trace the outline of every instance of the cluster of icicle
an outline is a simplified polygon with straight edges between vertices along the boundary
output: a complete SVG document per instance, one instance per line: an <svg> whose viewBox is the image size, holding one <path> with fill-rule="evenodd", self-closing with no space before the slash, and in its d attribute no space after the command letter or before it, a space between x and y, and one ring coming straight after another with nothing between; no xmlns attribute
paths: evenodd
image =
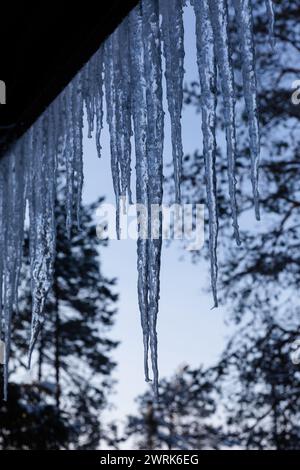
<svg viewBox="0 0 300 470"><path fill-rule="evenodd" d="M96 145L99 157L101 152L100 137L103 121L103 104L104 88L110 137L112 178L118 209L123 196L132 201L130 185L131 173L131 136L134 135L136 158L136 202L150 208L152 204L161 204L163 189L163 163L164 117L162 98L162 50L164 55L167 100L171 123L176 203L180 203L180 184L182 169L181 115L183 100L184 57L183 0L142 0L30 129L0 161L0 255L1 337L5 344L4 395L6 399L12 312L17 312L17 294L21 263L25 213L28 206L30 227L29 231L32 299L32 322L29 349L29 361L43 321L45 300L52 283L56 233L54 212L57 168L64 165L66 177L66 229L69 233L74 222L80 224L80 204L83 181L82 138L84 105L87 113L89 137L95 131ZM217 254L218 218L216 196L216 133L217 75L219 77L223 100L227 146L228 181L235 242L240 243L237 215L235 166L236 154L236 136L234 83L228 32L228 0L191 0L195 13L198 67L201 89L203 147L209 217L209 236L212 288L215 306L217 303ZM141 232L146 226L151 234L151 220L146 220L140 227L137 245L138 259L138 294L144 345L145 379L149 380L148 356L150 351L154 389L157 394L158 381L156 324L158 311L161 238L151 240ZM248 115L251 162L251 175L256 215L259 219L258 184L259 134L257 111L255 66L251 0L232 0L239 37L245 102ZM272 2L266 0L269 27L274 23ZM120 234L118 214L116 231ZM158 229L161 234L161 220Z"/></svg>

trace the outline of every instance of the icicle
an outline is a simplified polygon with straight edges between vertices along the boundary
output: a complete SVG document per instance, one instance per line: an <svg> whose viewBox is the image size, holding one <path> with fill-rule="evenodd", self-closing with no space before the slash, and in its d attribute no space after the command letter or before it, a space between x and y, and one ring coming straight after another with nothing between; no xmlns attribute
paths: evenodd
<svg viewBox="0 0 300 470"><path fill-rule="evenodd" d="M4 164L6 176L4 201L4 210L3 212L5 228L4 237L4 259L3 282L3 306L4 328L4 345L5 352L4 369L3 392L3 396L4 400L7 400L8 377L9 373L8 369L9 365L10 347L11 327L14 299L14 281L15 269L14 265L15 255L13 252L14 246L14 235L11 229L14 225L12 223L11 217L14 218L13 210L14 212L14 185L13 164L14 158L13 154L9 154L5 157L7 161Z"/></svg>
<svg viewBox="0 0 300 470"><path fill-rule="evenodd" d="M7 219L6 216L6 192L7 171L5 162L7 158L3 157L0 161L0 340L4 342L4 315L2 298L3 298L3 283L4 261L5 235Z"/></svg>
<svg viewBox="0 0 300 470"><path fill-rule="evenodd" d="M216 68L212 27L209 15L209 9L208 0L199 1L195 0L194 5L196 20L197 54L197 58L201 89L202 130L203 134L203 149L205 164L207 199L209 215L209 243L211 266L211 280L215 308L218 304L217 293L217 277L218 273L217 254L218 222L217 206L216 183L216 171L215 167L216 153L216 106L217 102L216 85Z"/></svg>
<svg viewBox="0 0 300 470"><path fill-rule="evenodd" d="M109 127L110 135L111 165L114 191L116 199L116 228L118 240L120 236L120 176L117 141L117 133L118 129L117 124L117 112L116 108L117 104L117 91L115 87L114 70L114 64L113 55L114 51L113 46L113 36L111 35L106 41L104 47L104 70L105 92L106 98L107 122Z"/></svg>
<svg viewBox="0 0 300 470"><path fill-rule="evenodd" d="M57 165L61 168L66 168L66 146L70 144L67 140L68 131L67 131L69 123L68 115L66 107L66 98L65 100L66 90L62 94L57 97L53 104L53 121L54 129L57 154Z"/></svg>
<svg viewBox="0 0 300 470"><path fill-rule="evenodd" d="M95 101L96 123L96 144L97 152L99 159L101 156L101 143L100 141L101 137L101 133L103 125L103 48L101 47L96 53L94 57L95 63L95 71L96 75L95 77L96 81L95 92Z"/></svg>
<svg viewBox="0 0 300 470"><path fill-rule="evenodd" d="M274 49L275 45L274 27L275 21L274 9L273 2L272 0L265 0L265 4L267 16L268 25L269 33L269 38L272 49Z"/></svg>
<svg viewBox="0 0 300 470"><path fill-rule="evenodd" d="M128 26L127 21L123 21L112 35L113 48L114 86L117 91L116 96L116 123L117 129L116 140L120 173L120 188L121 196L125 197L128 195L130 204L132 198L130 189L131 167L131 146L130 139L132 134L131 125L131 113L130 64L129 47Z"/></svg>
<svg viewBox="0 0 300 470"><path fill-rule="evenodd" d="M80 227L80 211L83 183L83 96L82 85L85 76L80 71L66 89L58 104L61 108L61 113L65 112L65 117L67 124L65 127L66 139L64 147L64 163L66 170L66 227L68 236L70 237L73 221L74 207L76 210L77 226Z"/></svg>
<svg viewBox="0 0 300 470"><path fill-rule="evenodd" d="M76 184L76 198L75 202L77 221L77 227L80 228L80 209L82 196L83 182L83 105L82 82L82 74L80 73L73 79L72 86L72 122L71 127L73 131L73 166L75 170L74 177ZM94 114L94 109L90 112ZM90 120L94 120L90 115ZM90 68L93 72L93 67Z"/></svg>
<svg viewBox="0 0 300 470"><path fill-rule="evenodd" d="M258 178L260 147L257 98L256 93L257 87L255 67L254 42L253 37L252 10L250 0L234 0L234 5L237 19L239 35L239 41L241 54L245 103L248 115L250 140L251 164L251 177L253 192L256 218L260 221L259 201Z"/></svg>
<svg viewBox="0 0 300 470"><path fill-rule="evenodd" d="M163 126L164 120L162 102L161 63L161 56L159 22L158 5L151 0L142 0L143 43L144 47L147 111L148 126L147 131L148 185L148 216L150 219L150 212L154 205L162 206L162 193L163 167L162 163L163 145ZM157 338L156 330L159 296L160 261L162 240L161 239L162 222L160 216L156 230L158 237L156 240L153 236L154 228L152 221L149 225L151 230L149 236L148 255L149 308L148 312L150 336L150 342L151 358L153 374L153 383L155 394L158 394Z"/></svg>
<svg viewBox="0 0 300 470"><path fill-rule="evenodd" d="M228 170L229 187L234 234L237 244L240 245L240 239L237 215L236 192L235 162L236 158L236 142L235 119L235 105L234 88L233 71L230 56L228 33L228 9L227 0L209 0L210 12L210 17L212 25L214 37L214 41L217 63L219 71L224 103L224 113L226 130L227 148Z"/></svg>
<svg viewBox="0 0 300 470"><path fill-rule="evenodd" d="M62 108L65 109L66 123L67 121L66 129L66 133L64 149L64 160L66 172L66 227L67 235L70 239L72 224L73 226L73 211L75 196L75 177L74 154L74 133L72 128L73 122L73 109L72 90L73 86L72 81L66 89L63 97L62 98Z"/></svg>
<svg viewBox="0 0 300 470"><path fill-rule="evenodd" d="M95 105L95 94L96 90L95 89L96 82L95 78L96 76L96 72L94 58L93 56L89 61L84 67L82 71L75 77L75 81L81 74L82 87L83 89L82 91L86 107L88 127L88 138L92 138L92 133L94 129Z"/></svg>
<svg viewBox="0 0 300 470"><path fill-rule="evenodd" d="M109 125L111 142L111 162L114 190L116 198L117 212L116 224L117 228L117 235L120 239L120 224L119 220L120 204L120 196L123 200L128 194L130 204L132 199L130 187L131 167L131 145L130 140L132 132L131 129L131 104L129 43L127 22L125 20L107 40L105 44L105 85L107 108L107 120Z"/></svg>
<svg viewBox="0 0 300 470"><path fill-rule="evenodd" d="M66 170L66 228L70 236L75 209L78 225L83 181L82 150L83 102L86 106L89 138L94 130L94 116L96 112L96 144L98 157L101 151L100 141L103 118L103 83L105 87L106 108L110 137L112 176L117 208L117 234L120 238L119 212L121 199L128 195L131 203L131 119L133 117L136 158L136 188L137 202L140 206L137 252L138 256L138 293L143 333L145 378L149 381L148 354L150 348L155 394L158 388L157 345L156 327L158 308L162 220L150 218L153 206L160 207L162 202L163 114L162 99L161 38L163 42L166 67L167 98L171 124L176 200L180 202L180 187L182 154L181 125L183 66L184 59L182 10L186 0L141 0L139 4L107 40L100 49L18 143L0 162L0 338L5 340L8 361L12 312L17 307L17 289L20 266L25 206L24 190L29 204L31 285L33 302L29 363L37 336L44 317L44 303L52 281L55 250L55 220L54 215L57 160ZM230 57L228 33L228 0L193 0L196 16L197 56L201 90L203 145L205 165L209 221L212 291L217 306L217 244L218 228L215 161L216 157L216 65L218 69L224 104L230 201L235 239L240 243L237 215L235 166L236 153L235 105L233 71ZM252 31L252 16L250 0L234 0L237 20L242 61L245 102L249 121L251 160L251 175L256 212L258 218L258 172L259 138L256 96L255 61ZM271 38L274 24L273 2L265 0ZM5 363L5 396L8 374L8 362ZM162 15L161 34L160 38L159 9Z"/></svg>
<svg viewBox="0 0 300 470"><path fill-rule="evenodd" d="M32 132L32 155L28 156L28 162L30 174L30 185L28 194L29 202L30 230L30 250L31 272L32 298L32 318L28 365L30 367L32 352L44 319L44 306L47 294L50 288L52 283L55 254L55 241L56 237L54 208L55 204L56 162L55 153L53 149L53 125L49 113L44 113L33 127Z"/></svg>
<svg viewBox="0 0 300 470"><path fill-rule="evenodd" d="M132 95L132 110L134 129L136 161L136 195L137 203L140 207L138 230L137 252L138 284L138 295L144 346L144 366L145 380L149 382L148 354L149 348L148 288L148 277L147 273L148 265L148 246L147 233L148 229L147 214L142 212L144 206L148 211L148 165L146 144L147 142L147 109L144 56L142 26L141 8L137 7L130 13L129 20L131 63Z"/></svg>
<svg viewBox="0 0 300 470"><path fill-rule="evenodd" d="M166 81L168 106L171 122L172 147L174 171L175 189L175 197L176 203L180 203L181 198L180 189L180 185L182 173L182 160L183 154L181 124L181 116L183 100L184 55L184 39L183 16L183 0L160 0L159 4L162 17L162 23L161 28L162 30L163 48L166 66L166 73L165 71Z"/></svg>
<svg viewBox="0 0 300 470"><path fill-rule="evenodd" d="M11 331L12 313L17 311L17 293L22 256L22 251L25 210L25 168L22 150L25 139L14 146L9 154L4 157L1 163L1 180L2 212L1 216L3 217L2 223L1 246L3 250L2 254L4 261L2 265L3 285L2 297L3 311L3 319L4 333L3 337L5 345L4 382L4 400L7 400L8 370L10 353Z"/></svg>

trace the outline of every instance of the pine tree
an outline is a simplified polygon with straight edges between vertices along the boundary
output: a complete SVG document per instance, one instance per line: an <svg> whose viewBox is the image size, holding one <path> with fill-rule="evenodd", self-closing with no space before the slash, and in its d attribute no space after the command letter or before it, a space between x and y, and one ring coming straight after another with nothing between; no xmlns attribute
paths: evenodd
<svg viewBox="0 0 300 470"><path fill-rule="evenodd" d="M218 448L222 438L222 433L218 426L212 424L211 419L216 410L216 391L211 371L205 371L201 369L193 370L186 366L181 368L171 379L163 379L159 385L159 401L153 401L153 392L150 390L138 398L138 414L129 416L125 432L126 439L133 439L139 449L186 449Z"/></svg>
<svg viewBox="0 0 300 470"><path fill-rule="evenodd" d="M25 367L24 360L27 354L31 303L28 258L28 244L26 240L24 251L25 265L21 282L19 312L15 312L12 345L11 378L16 380L9 387L10 396L7 404L3 403L0 409L0 423L5 423L0 432L0 448L83 448L96 449L104 438L101 426L101 413L108 403L108 396L113 383L111 373L115 365L110 355L117 343L109 339L107 332L113 324L116 311L114 305L118 297L114 292L115 280L103 277L99 256L99 248L105 246L106 242L97 240L96 230L93 218L94 211L100 202L82 208L81 223L81 231L73 230L69 240L66 234L65 225L65 211L62 202L58 201L56 209L57 225L57 247L53 287L48 296L45 309L45 320L34 355L31 374L32 382L26 385L24 377ZM12 421L9 417L12 413L16 416Z"/></svg>
<svg viewBox="0 0 300 470"><path fill-rule="evenodd" d="M254 18L259 96L262 150L260 172L261 223L254 225L252 196L247 180L250 169L249 144L245 124L244 106L241 93L241 78L238 72L240 58L237 50L233 49L232 55L236 68L237 95L242 102L238 110L238 119L241 123L238 136L239 149L237 162L238 202L242 232L242 247L236 247L232 242L232 228L228 222L229 213L228 188L225 153L221 148L217 157L218 171L218 208L220 217L219 280L218 286L220 299L228 308L231 320L240 325L240 329L225 349L224 357L219 365L222 370L220 402L226 406L230 405L228 419L230 430L235 429L236 444L253 448L299 448L298 409L299 388L298 384L299 366L292 363L290 356L295 338L300 337L299 304L297 300L300 282L300 261L299 252L300 228L299 224L300 208L299 188L300 170L299 156L300 142L299 132L300 106L293 103L292 96L295 91L295 81L299 79L300 33L298 26L300 15L299 4L290 0L275 2L276 21L275 26L276 47L274 52L265 40L267 25L263 13L262 2L254 2ZM197 150L194 155L186 156L184 164L184 177L182 193L189 202L205 202L198 189L204 178L204 164L202 155ZM200 95L198 83L194 83L186 88L186 104L194 105L199 111ZM231 385L235 389L233 394L228 395L226 388ZM224 125L221 108L219 114L219 126ZM231 31L233 48L236 30Z"/></svg>
<svg viewBox="0 0 300 470"><path fill-rule="evenodd" d="M275 319L271 317L250 324L244 332L238 331L228 346L221 362L222 368L219 384L222 391L221 400L225 405L228 438L242 448L255 449L295 450L299 449L300 430L299 422L300 416L300 400L299 367L292 359L292 345L298 336L298 331L290 326L285 327L277 323Z"/></svg>

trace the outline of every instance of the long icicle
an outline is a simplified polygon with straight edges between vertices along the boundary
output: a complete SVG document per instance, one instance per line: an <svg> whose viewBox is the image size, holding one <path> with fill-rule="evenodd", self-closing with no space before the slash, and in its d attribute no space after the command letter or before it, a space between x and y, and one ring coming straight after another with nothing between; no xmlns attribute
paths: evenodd
<svg viewBox="0 0 300 470"><path fill-rule="evenodd" d="M260 148L260 141L258 115L257 94L257 86L255 66L255 62L252 13L251 0L234 0L234 5L238 24L239 40L241 56L243 80L244 95L249 124L251 162L251 178L256 218L260 220L259 200L258 179Z"/></svg>
<svg viewBox="0 0 300 470"><path fill-rule="evenodd" d="M117 238L120 239L120 174L118 150L117 142L118 138L117 133L117 91L115 87L114 56L114 47L113 49L114 39L112 35L106 39L104 50L104 78L105 84L106 104L107 122L109 127L110 135L111 165L113 184L116 201L116 224Z"/></svg>
<svg viewBox="0 0 300 470"><path fill-rule="evenodd" d="M29 156L30 180L29 194L30 238L31 275L32 293L32 314L31 335L29 349L28 365L30 366L32 354L41 326L44 320L44 307L46 298L49 290L52 284L55 254L55 243L56 239L55 218L54 209L55 205L56 161L56 155L53 149L53 143L54 139L53 130L53 123L50 113L46 113L40 117L33 130L32 149L32 155Z"/></svg>
<svg viewBox="0 0 300 470"><path fill-rule="evenodd" d="M132 112L134 128L136 163L136 198L139 221L138 228L137 253L138 285L138 296L144 347L144 368L145 380L149 382L149 369L148 364L149 342L148 291L148 241L147 237L148 233L148 214L143 210L148 209L148 175L147 150L146 146L147 140L147 109L144 55L141 7L139 6L130 13L129 22L131 61L132 101Z"/></svg>
<svg viewBox="0 0 300 470"><path fill-rule="evenodd" d="M88 62L85 66L82 71L77 74L74 79L76 81L80 80L80 85L86 109L87 116L88 132L88 138L92 138L92 134L94 130L95 106L96 86L96 82L95 78L96 74L96 64L93 56Z"/></svg>
<svg viewBox="0 0 300 470"><path fill-rule="evenodd" d="M230 195L234 234L237 244L240 245L240 239L238 221L236 197L236 175L235 177L236 143L235 112L235 100L233 72L229 49L228 26L228 9L227 0L209 0L210 12L210 17L213 30L215 50L219 72L224 104L224 112L226 131L228 168L229 190Z"/></svg>
<svg viewBox="0 0 300 470"><path fill-rule="evenodd" d="M165 74L166 80L167 98L171 124L172 147L174 171L175 193L175 201L179 204L181 200L181 195L180 186L182 175L182 162L183 154L181 124L181 117L183 101L184 56L184 38L183 15L183 0L160 0L159 4L162 17L162 30L163 50L165 59L166 69Z"/></svg>
<svg viewBox="0 0 300 470"><path fill-rule="evenodd" d="M3 214L4 222L6 226L4 232L4 250L5 256L4 260L3 293L4 327L5 356L4 367L4 388L3 392L4 400L7 400L7 396L11 339L11 325L13 312L17 313L18 288L22 259L22 250L24 234L25 202L26 178L25 163L23 150L26 140L24 139L15 145L10 154L6 155L3 162L6 173L6 194L4 195L5 209Z"/></svg>
<svg viewBox="0 0 300 470"><path fill-rule="evenodd" d="M132 132L131 129L131 104L129 56L129 43L127 21L124 21L117 29L107 40L105 46L105 83L107 107L107 114L111 137L111 163L117 207L116 214L117 237L120 238L120 203L128 195L130 204L132 201L130 185L131 169L131 145L130 140Z"/></svg>
<svg viewBox="0 0 300 470"><path fill-rule="evenodd" d="M164 119L162 103L162 86L161 55L159 21L158 3L149 0L142 0L143 41L144 47L147 111L148 120L147 137L148 189L148 212L149 226L148 261L149 303L149 318L150 340L151 359L152 365L154 394L158 396L158 370L157 347L157 330L156 332L159 297L160 263L162 240L161 236L162 226L161 214L154 223L150 215L154 206L161 207L163 190L163 167L162 163L163 151L163 129ZM155 238L154 232L156 232L157 238Z"/></svg>
<svg viewBox="0 0 300 470"><path fill-rule="evenodd" d="M71 82L67 87L61 101L62 110L64 111L65 117L67 123L66 130L66 140L64 148L64 164L66 172L66 227L67 235L70 239L73 222L74 202L76 198L75 178L74 139L74 132L72 128L73 120L73 83ZM37 132L38 123L34 128L35 132Z"/></svg>
<svg viewBox="0 0 300 470"><path fill-rule="evenodd" d="M2 296L3 296L3 282L4 264L5 254L4 256L5 238L5 232L6 228L5 227L6 221L4 216L5 214L5 183L7 176L5 173L5 168L3 163L4 159L0 163L0 342L1 348L5 349L4 348L4 316Z"/></svg>
<svg viewBox="0 0 300 470"><path fill-rule="evenodd" d="M3 397L6 402L7 396L9 368L10 346L11 330L11 326L14 302L14 281L15 269L14 262L16 258L14 251L15 246L14 234L11 229L14 228L14 206L16 202L15 198L14 179L14 168L13 170L15 156L11 153L5 157L6 161L3 165L7 164L5 170L6 175L5 188L4 221L5 225L4 240L4 259L3 282L3 304L4 326L4 345L5 354L3 376L4 374L3 387Z"/></svg>
<svg viewBox="0 0 300 470"><path fill-rule="evenodd" d="M213 40L213 33L209 13L209 9L208 0L199 1L195 0L194 5L196 20L197 58L200 81L201 91L202 128L203 138L203 149L205 164L206 185L209 216L209 241L211 272L211 280L214 302L214 306L218 307L217 286L218 266L217 257L218 221L216 186L216 110L217 98L216 87L216 65Z"/></svg>
<svg viewBox="0 0 300 470"><path fill-rule="evenodd" d="M94 57L95 63L96 82L95 93L96 93L95 100L96 124L96 144L97 152L99 159L101 156L101 134L103 126L103 47L101 47L96 53Z"/></svg>
<svg viewBox="0 0 300 470"><path fill-rule="evenodd" d="M73 166L75 170L74 178L76 189L75 201L74 202L76 209L77 227L80 228L80 211L83 186L83 103L82 80L82 74L80 73L73 79L72 86L72 123L71 128L73 132ZM92 133L93 127L93 114L91 115L89 127ZM93 67L91 71L95 71Z"/></svg>
<svg viewBox="0 0 300 470"><path fill-rule="evenodd" d="M128 23L125 19L113 34L114 58L115 80L115 87L118 91L116 96L117 102L116 108L117 114L116 118L117 126L117 144L120 172L120 181L121 195L124 199L127 195L130 203L132 203L131 186L130 182L131 178L131 144L130 139L132 134L131 121L131 86L130 61L129 38Z"/></svg>

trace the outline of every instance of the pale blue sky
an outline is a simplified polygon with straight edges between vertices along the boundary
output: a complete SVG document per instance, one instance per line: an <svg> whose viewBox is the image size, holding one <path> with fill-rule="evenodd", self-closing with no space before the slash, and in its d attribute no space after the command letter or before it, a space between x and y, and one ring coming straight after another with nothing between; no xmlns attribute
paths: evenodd
<svg viewBox="0 0 300 470"><path fill-rule="evenodd" d="M204 261L194 266L188 254L180 261L183 253L176 244L163 249L161 276L161 296L158 323L159 355L160 376L171 376L178 366L184 363L196 366L202 363L207 365L213 363L218 357L224 345L225 337L228 332L224 324L224 309L220 308L211 310L212 302L211 295L202 291L209 286L209 263ZM141 331L137 298L136 243L130 240L110 241L109 247L101 252L104 275L118 277L117 290L120 295L116 325L112 331L112 336L122 342L114 355L118 364L115 376L118 380L114 402L117 408L109 417L122 418L135 409L134 398L146 389L143 374L143 356ZM83 199L85 203L94 201L100 196L105 196L107 202L114 202L114 198L110 168L110 158L108 130L106 122L102 138L102 159L98 161L94 140L85 139L84 157L85 182ZM201 118L190 106L183 111L183 140L185 154L201 147ZM185 81L189 82L198 78L195 47L194 17L189 6L185 11L185 29L186 55L185 66L186 72ZM166 112L165 148L164 155L167 164L171 159L169 119Z"/></svg>

